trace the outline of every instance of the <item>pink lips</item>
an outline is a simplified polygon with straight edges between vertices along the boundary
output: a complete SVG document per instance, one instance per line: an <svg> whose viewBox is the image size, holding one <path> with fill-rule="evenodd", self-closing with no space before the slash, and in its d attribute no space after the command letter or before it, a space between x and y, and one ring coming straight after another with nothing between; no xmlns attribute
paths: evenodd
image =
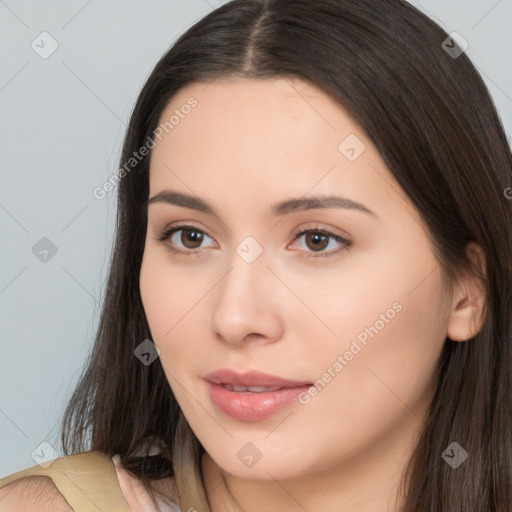
<svg viewBox="0 0 512 512"><path fill-rule="evenodd" d="M308 390L312 383L305 381L294 381L255 371L251 371L241 374L229 369L222 369L209 374L205 378L207 382L207 387L211 400L218 409L232 418L241 421L257 421L265 419L297 400L300 394ZM226 389L222 384L240 387L266 387L279 389L267 391L237 391Z"/></svg>

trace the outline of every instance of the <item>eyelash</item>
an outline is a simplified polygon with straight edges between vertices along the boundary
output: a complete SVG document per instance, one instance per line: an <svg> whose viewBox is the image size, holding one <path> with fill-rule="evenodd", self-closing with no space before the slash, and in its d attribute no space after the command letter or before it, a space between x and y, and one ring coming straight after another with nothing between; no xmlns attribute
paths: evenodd
<svg viewBox="0 0 512 512"><path fill-rule="evenodd" d="M313 233L324 235L329 237L342 244L341 248L323 253L311 253L304 257L310 258L323 257L330 257L345 251L350 247L351 243L350 241L327 230L315 227L306 229L299 232L295 235L295 239L297 239L304 234ZM163 231L156 239L158 241L163 243L169 239L173 234L186 228L192 230L196 231L211 238L206 232L194 226L184 224L175 226ZM175 253L187 255L194 255L196 256L202 254L203 250L182 250L169 246L169 250Z"/></svg>

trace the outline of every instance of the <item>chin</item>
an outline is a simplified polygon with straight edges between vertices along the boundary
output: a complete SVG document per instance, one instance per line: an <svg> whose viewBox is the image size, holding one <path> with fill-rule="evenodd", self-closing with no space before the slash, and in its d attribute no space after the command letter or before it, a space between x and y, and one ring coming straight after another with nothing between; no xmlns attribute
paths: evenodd
<svg viewBox="0 0 512 512"><path fill-rule="evenodd" d="M248 435L241 439L232 439L227 443L219 444L212 441L211 446L203 444L211 459L224 471L237 478L255 480L272 480L277 479L282 480L296 478L307 474L313 471L314 461L306 460L304 448L296 450L301 444L297 442L287 447L283 439L276 438L274 444L265 439L252 441Z"/></svg>

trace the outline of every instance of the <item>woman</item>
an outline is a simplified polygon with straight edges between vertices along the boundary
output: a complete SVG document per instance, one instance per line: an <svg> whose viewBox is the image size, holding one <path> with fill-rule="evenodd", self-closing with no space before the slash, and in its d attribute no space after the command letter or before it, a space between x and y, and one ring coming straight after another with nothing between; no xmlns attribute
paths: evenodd
<svg viewBox="0 0 512 512"><path fill-rule="evenodd" d="M240 510L475 511L512 509L511 240L512 157L502 126L486 88L458 42L409 4L400 0L355 0L285 1L235 0L213 11L183 34L156 66L138 98L125 139L119 174L117 233L102 316L91 358L64 416L62 439L67 454L45 470L17 473L0 482L12 496L28 490L27 475L64 510L102 508L112 510Z"/></svg>

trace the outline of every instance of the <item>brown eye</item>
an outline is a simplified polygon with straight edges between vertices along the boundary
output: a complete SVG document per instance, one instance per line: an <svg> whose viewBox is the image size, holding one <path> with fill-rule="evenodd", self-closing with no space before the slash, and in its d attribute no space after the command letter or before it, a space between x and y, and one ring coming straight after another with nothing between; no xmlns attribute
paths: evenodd
<svg viewBox="0 0 512 512"><path fill-rule="evenodd" d="M186 248L191 249L196 249L200 247L204 236L202 232L197 229L181 229L181 234L180 241Z"/></svg>
<svg viewBox="0 0 512 512"><path fill-rule="evenodd" d="M306 234L305 238L305 242L308 248L312 249L314 251L320 251L324 249L328 245L330 237L324 234L317 232L312 231Z"/></svg>
<svg viewBox="0 0 512 512"><path fill-rule="evenodd" d="M174 226L163 231L156 239L160 242L164 243L171 252L187 255L200 255L207 246L202 244L209 239L211 242L215 242L208 234L192 225L180 225L178 226Z"/></svg>
<svg viewBox="0 0 512 512"><path fill-rule="evenodd" d="M313 229L307 229L300 232L296 235L296 239L300 242L299 247L304 256L310 258L334 256L348 249L351 245L350 241L327 230L315 228ZM331 250L324 250L327 248Z"/></svg>

